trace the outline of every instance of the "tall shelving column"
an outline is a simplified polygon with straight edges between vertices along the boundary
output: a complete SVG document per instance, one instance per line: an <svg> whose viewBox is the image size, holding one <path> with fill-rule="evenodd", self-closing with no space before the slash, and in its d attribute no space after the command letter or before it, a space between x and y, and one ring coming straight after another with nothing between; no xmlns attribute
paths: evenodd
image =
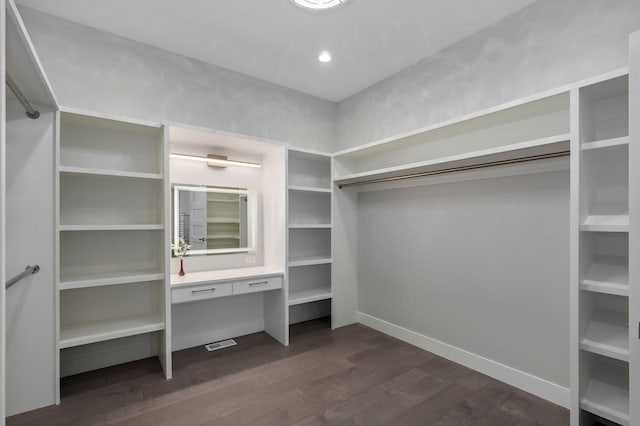
<svg viewBox="0 0 640 426"><path fill-rule="evenodd" d="M331 252L332 234L331 205L331 157L327 154L292 149L288 151L288 302L290 309L290 322L310 319L314 316L323 315L322 303L331 300L332 296L331 276L332 256ZM298 314L294 314L293 309L297 310Z"/></svg>
<svg viewBox="0 0 640 426"><path fill-rule="evenodd" d="M589 425L598 418L624 425L630 424L629 411L629 169L629 142L628 75L576 89L572 94L574 112L572 118L573 191L574 241L573 269L574 321L574 361L572 425Z"/></svg>
<svg viewBox="0 0 640 426"><path fill-rule="evenodd" d="M59 307L59 331L58 348L60 352L61 376L128 361L158 352L167 377L171 377L171 352L168 348L169 340L170 311L166 310L168 294L166 285L165 200L166 159L162 128L63 112L60 118L58 161L59 186L58 221L59 270L58 275ZM114 339L146 335L148 345L157 347L127 353L122 344L117 345L114 356L107 353ZM93 362L78 361L89 352L102 353L102 360ZM99 345L92 349L81 347L93 344Z"/></svg>

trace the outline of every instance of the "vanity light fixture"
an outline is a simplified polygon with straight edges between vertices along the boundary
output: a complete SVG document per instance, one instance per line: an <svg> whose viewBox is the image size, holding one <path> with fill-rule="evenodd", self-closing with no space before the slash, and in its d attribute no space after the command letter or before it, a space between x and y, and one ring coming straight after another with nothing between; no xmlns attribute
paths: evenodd
<svg viewBox="0 0 640 426"><path fill-rule="evenodd" d="M240 161L230 160L225 156L221 156L217 155L209 154L205 157L192 155L175 153L171 153L170 156L172 158L195 161L205 162L211 167L215 167L224 168L228 166L239 166L256 168L260 168L262 164L256 163L246 162Z"/></svg>
<svg viewBox="0 0 640 426"><path fill-rule="evenodd" d="M333 8L344 4L346 0L290 0L295 4L301 7L314 10L321 10Z"/></svg>

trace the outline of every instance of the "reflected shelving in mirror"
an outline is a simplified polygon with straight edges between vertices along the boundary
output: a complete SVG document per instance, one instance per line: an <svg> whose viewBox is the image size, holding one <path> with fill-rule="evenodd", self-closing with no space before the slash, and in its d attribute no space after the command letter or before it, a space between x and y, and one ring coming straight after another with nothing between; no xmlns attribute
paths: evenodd
<svg viewBox="0 0 640 426"><path fill-rule="evenodd" d="M176 247L181 238L191 248L186 252L186 256L201 255L238 253L255 251L256 227L256 194L246 188L219 187L199 185L190 185L174 184L172 194L172 240Z"/></svg>

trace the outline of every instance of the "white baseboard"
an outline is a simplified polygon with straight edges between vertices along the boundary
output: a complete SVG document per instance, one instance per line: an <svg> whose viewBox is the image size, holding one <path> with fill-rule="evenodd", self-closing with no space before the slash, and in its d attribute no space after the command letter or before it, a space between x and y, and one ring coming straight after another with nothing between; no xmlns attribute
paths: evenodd
<svg viewBox="0 0 640 426"><path fill-rule="evenodd" d="M447 359L472 369L532 394L568 409L570 401L570 393L569 389L522 371L445 343L364 313L358 312L357 316L358 322L364 325Z"/></svg>

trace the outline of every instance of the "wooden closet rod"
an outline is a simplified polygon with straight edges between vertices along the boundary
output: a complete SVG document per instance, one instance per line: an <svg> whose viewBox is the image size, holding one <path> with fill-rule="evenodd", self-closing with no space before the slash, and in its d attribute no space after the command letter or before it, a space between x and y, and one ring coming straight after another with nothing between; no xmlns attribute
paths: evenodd
<svg viewBox="0 0 640 426"><path fill-rule="evenodd" d="M25 108L27 117L32 118L30 119L35 119L39 118L40 114L37 110L34 109L18 87L15 82L7 72L6 74L6 83L18 100L23 106Z"/></svg>
<svg viewBox="0 0 640 426"><path fill-rule="evenodd" d="M482 163L466 166L455 167L432 171L415 173L404 175L383 178L373 179L363 181L341 184L338 185L339 189L351 186L356 186L370 184L390 182L401 180L417 178L443 174L459 172L513 164L542 160L564 157L570 155L570 150L552 153L542 154L505 160Z"/></svg>

